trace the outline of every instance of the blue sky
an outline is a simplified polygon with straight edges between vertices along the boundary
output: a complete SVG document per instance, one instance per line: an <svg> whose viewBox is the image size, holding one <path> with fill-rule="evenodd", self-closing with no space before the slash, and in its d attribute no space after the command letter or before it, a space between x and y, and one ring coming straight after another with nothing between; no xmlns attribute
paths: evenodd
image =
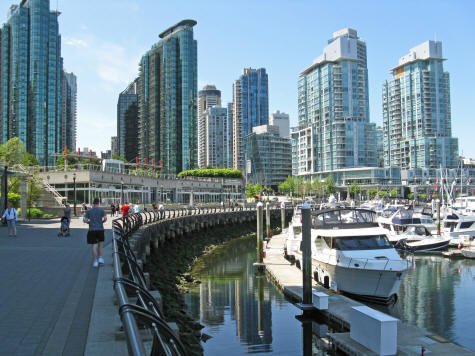
<svg viewBox="0 0 475 356"><path fill-rule="evenodd" d="M61 10L60 27L65 70L74 72L78 78L78 144L100 151L110 148L110 137L116 133L116 108L118 95L137 74L139 58L158 40L158 36L163 30L185 18L196 19L195 37L198 41L198 89L207 84L215 84L222 92L223 104L232 100L232 84L244 67L265 67L269 76L270 111L280 110L290 114L292 126L297 123L297 75L319 55L334 31L346 27L353 27L367 44L368 59L371 121L381 124L381 88L383 80L389 78L389 69L397 64L398 59L419 43L435 38L443 42L444 65L451 77L452 129L454 136L459 138L460 152L475 158L474 116L475 90L475 27L472 22L475 11L475 1L334 1L284 0L227 1L87 0L51 0L51 7ZM0 0L5 14L12 1Z"/></svg>

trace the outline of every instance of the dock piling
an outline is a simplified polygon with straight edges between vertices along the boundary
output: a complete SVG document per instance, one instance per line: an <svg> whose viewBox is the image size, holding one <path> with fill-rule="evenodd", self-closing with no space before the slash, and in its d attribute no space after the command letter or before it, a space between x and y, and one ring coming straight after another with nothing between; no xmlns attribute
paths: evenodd
<svg viewBox="0 0 475 356"><path fill-rule="evenodd" d="M301 208L302 216L302 242L301 246L303 261L302 265L303 285L303 307L309 306L313 307L312 302L312 280L311 276L312 272L311 257L311 224L310 207L308 203L304 203Z"/></svg>
<svg viewBox="0 0 475 356"><path fill-rule="evenodd" d="M257 261L254 265L258 267L260 269L262 269L264 265L263 262L263 232L264 234L263 227L263 204L264 203L260 202L257 205L257 220L256 218L257 224Z"/></svg>
<svg viewBox="0 0 475 356"><path fill-rule="evenodd" d="M283 201L281 204L281 229L283 233L285 226L285 204Z"/></svg>
<svg viewBox="0 0 475 356"><path fill-rule="evenodd" d="M268 201L266 204L266 238L269 240L271 238L270 233L270 204Z"/></svg>

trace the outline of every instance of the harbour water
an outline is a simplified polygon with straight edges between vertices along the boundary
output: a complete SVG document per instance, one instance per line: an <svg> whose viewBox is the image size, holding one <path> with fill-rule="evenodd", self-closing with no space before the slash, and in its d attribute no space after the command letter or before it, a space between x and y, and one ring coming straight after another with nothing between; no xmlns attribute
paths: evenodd
<svg viewBox="0 0 475 356"><path fill-rule="evenodd" d="M471 328L475 325L475 260L465 259L449 259L435 255L415 255L413 267L406 276L399 291L397 304L388 310L393 316L434 333L475 351L475 334Z"/></svg>
<svg viewBox="0 0 475 356"><path fill-rule="evenodd" d="M212 337L202 344L206 355L240 355L248 353L266 353L274 355L302 355L303 341L303 330L301 322L294 317L301 314L300 310L285 299L282 293L276 289L264 275L256 275L253 266L256 257L255 250L255 239L241 242L239 248L231 247L224 253L212 257L208 257L202 262L199 276L201 284L189 292L185 298L188 309L195 319L205 326L202 332ZM314 354L319 355L327 355L322 351L318 351L313 344Z"/></svg>
<svg viewBox="0 0 475 356"><path fill-rule="evenodd" d="M275 355L292 355L303 354L304 341L302 324L294 317L300 314L300 310L286 300L281 292L276 289L265 277L256 275L253 266L255 259L255 240L240 242L238 248L231 246L223 252L200 260L199 277L201 284L191 290L185 298L190 313L206 327L201 331L211 337L203 345L205 355L237 355L249 353L267 353ZM407 275L400 289L398 303L384 311L395 316L469 348L475 351L475 337L471 328L475 323L475 310L472 305L475 298L475 261L465 260L449 260L440 256L427 255L414 257L414 267ZM327 355L317 347L318 341L315 335L312 339L313 355Z"/></svg>

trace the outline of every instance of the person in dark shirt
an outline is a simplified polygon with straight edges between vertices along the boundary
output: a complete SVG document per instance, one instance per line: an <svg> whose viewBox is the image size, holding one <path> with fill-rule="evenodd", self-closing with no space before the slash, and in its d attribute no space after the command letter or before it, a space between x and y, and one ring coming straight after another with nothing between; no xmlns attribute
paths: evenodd
<svg viewBox="0 0 475 356"><path fill-rule="evenodd" d="M93 263L93 267L97 267L104 264L103 253L104 232L104 228L103 223L107 220L107 216L104 210L99 207L99 199L95 198L93 202L93 208L86 211L84 218L85 223L89 224L89 229L87 235L87 243L92 245ZM97 248L99 245L99 256L97 253Z"/></svg>

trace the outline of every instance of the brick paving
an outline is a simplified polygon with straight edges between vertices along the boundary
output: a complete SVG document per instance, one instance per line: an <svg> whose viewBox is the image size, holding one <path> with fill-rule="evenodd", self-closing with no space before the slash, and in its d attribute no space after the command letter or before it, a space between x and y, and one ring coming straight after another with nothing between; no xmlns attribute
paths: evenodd
<svg viewBox="0 0 475 356"><path fill-rule="evenodd" d="M17 238L8 237L7 227L0 227L0 355L84 355L88 334L90 317L95 294L98 272L98 268L93 268L90 248L86 243L87 225L80 219L73 219L71 225L71 236L66 238L57 238L60 219L20 222L17 231ZM106 239L106 243L111 240L110 226L111 222L108 216ZM105 257L107 262L111 255Z"/></svg>

